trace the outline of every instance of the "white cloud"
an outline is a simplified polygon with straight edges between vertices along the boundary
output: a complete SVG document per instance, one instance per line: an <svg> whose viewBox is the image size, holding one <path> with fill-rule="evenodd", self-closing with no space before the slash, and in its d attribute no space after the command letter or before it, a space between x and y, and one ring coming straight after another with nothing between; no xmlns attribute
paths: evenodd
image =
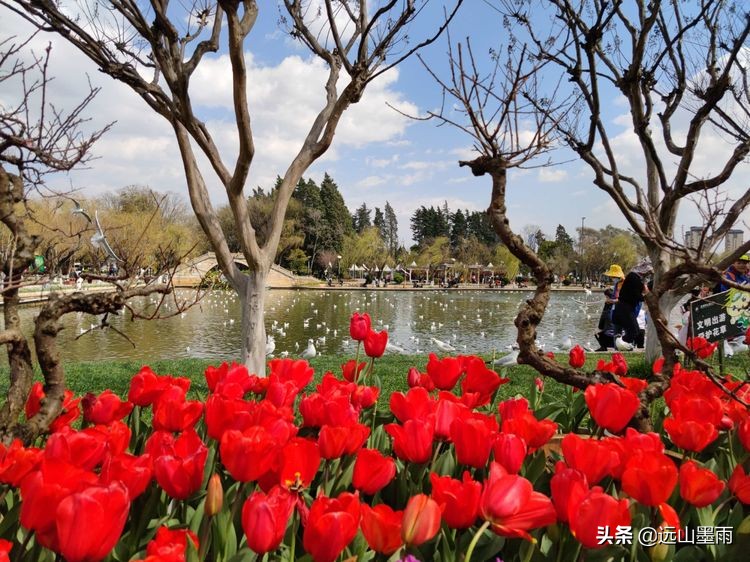
<svg viewBox="0 0 750 562"><path fill-rule="evenodd" d="M356 188L369 188L384 184L386 181L386 179L380 176L368 176L356 183Z"/></svg>
<svg viewBox="0 0 750 562"><path fill-rule="evenodd" d="M566 170L558 168L556 169L545 167L539 169L538 174L538 178L540 182L547 183L556 183L565 181L568 178L568 174Z"/></svg>

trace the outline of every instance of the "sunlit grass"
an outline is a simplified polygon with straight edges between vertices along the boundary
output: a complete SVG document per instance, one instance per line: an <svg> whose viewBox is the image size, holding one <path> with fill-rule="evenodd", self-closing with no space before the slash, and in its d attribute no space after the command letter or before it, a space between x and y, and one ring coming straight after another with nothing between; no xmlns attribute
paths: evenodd
<svg viewBox="0 0 750 562"><path fill-rule="evenodd" d="M72 362L65 365L66 385L77 394L89 392L97 393L109 389L122 396L126 396L131 378L144 364L136 361ZM424 372L428 357L424 355L387 355L376 361L374 370L383 384L378 408L386 407L392 392L409 390L405 379L409 368L413 366ZM188 377L192 380L191 393L192 397L203 397L208 393L203 371L210 365L218 365L222 360L192 359L152 361L149 366L157 373ZM538 373L528 366L520 365L505 369L501 374L511 381L501 387L499 399L520 395L528 395ZM310 362L315 371L316 384L328 370L339 376L342 364L353 356L325 356L313 358ZM625 355L629 365L631 376L646 377L651 371L650 365L646 365L643 354L632 353ZM750 365L750 356L742 355L726 360L726 371L742 377ZM562 396L565 386L551 379L545 379L545 392L549 397ZM610 358L607 354L588 355L585 370L593 370L598 360ZM7 366L0 381L0 392L4 392L8 386ZM567 362L567 354L556 354L556 361ZM714 363L718 368L718 361L714 358Z"/></svg>

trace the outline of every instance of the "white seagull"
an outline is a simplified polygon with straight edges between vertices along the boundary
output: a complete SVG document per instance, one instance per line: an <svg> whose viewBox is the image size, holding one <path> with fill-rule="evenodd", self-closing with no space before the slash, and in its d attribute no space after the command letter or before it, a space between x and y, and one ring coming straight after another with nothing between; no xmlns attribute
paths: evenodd
<svg viewBox="0 0 750 562"><path fill-rule="evenodd" d="M615 348L619 351L631 351L635 348L632 343L625 342L622 338L622 336L618 336L615 341Z"/></svg>
<svg viewBox="0 0 750 562"><path fill-rule="evenodd" d="M570 350L573 346L572 335L567 335L565 339L561 342L560 347L561 350L566 351Z"/></svg>
<svg viewBox="0 0 750 562"><path fill-rule="evenodd" d="M117 261L122 261L113 251L106 238L98 218L98 211L95 211L95 220L97 232L92 236L91 241L92 245L97 248L103 247L107 255Z"/></svg>
<svg viewBox="0 0 750 562"><path fill-rule="evenodd" d="M493 363L493 365L501 367L516 366L520 350L513 350L512 352L503 356L497 359Z"/></svg>
<svg viewBox="0 0 750 562"><path fill-rule="evenodd" d="M267 356L271 355L274 351L276 346L274 337L268 334L267 338L267 342L265 348L265 355Z"/></svg>
<svg viewBox="0 0 750 562"><path fill-rule="evenodd" d="M308 339L308 344L306 349L302 352L301 357L304 359L311 359L315 357L317 353L314 343L312 339Z"/></svg>
<svg viewBox="0 0 750 562"><path fill-rule="evenodd" d="M430 339L441 351L448 352L455 352L456 348L449 344L435 338L430 338Z"/></svg>
<svg viewBox="0 0 750 562"><path fill-rule="evenodd" d="M89 223L93 221L91 219L90 217L86 211L81 207L80 203L76 201L77 200L71 198L75 206L73 210L70 212L73 214L79 214L83 216Z"/></svg>

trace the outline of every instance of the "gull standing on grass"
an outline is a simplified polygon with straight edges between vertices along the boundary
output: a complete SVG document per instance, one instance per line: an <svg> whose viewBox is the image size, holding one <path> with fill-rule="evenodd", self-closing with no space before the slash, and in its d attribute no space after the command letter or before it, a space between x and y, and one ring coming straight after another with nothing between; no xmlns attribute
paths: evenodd
<svg viewBox="0 0 750 562"><path fill-rule="evenodd" d="M317 352L314 343L312 339L308 339L308 344L306 349L302 352L301 357L304 359L311 359L317 356Z"/></svg>

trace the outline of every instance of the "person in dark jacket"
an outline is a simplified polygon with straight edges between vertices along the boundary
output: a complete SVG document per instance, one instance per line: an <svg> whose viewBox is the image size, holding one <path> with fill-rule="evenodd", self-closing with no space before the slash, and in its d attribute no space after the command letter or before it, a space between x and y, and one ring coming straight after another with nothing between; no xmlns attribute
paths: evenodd
<svg viewBox="0 0 750 562"><path fill-rule="evenodd" d="M620 290L613 314L613 323L624 330L623 340L628 343L633 344L638 340L639 330L637 317L643 302L643 296L648 290L647 283L648 277L653 271L650 260L644 259L629 272L622 284Z"/></svg>

